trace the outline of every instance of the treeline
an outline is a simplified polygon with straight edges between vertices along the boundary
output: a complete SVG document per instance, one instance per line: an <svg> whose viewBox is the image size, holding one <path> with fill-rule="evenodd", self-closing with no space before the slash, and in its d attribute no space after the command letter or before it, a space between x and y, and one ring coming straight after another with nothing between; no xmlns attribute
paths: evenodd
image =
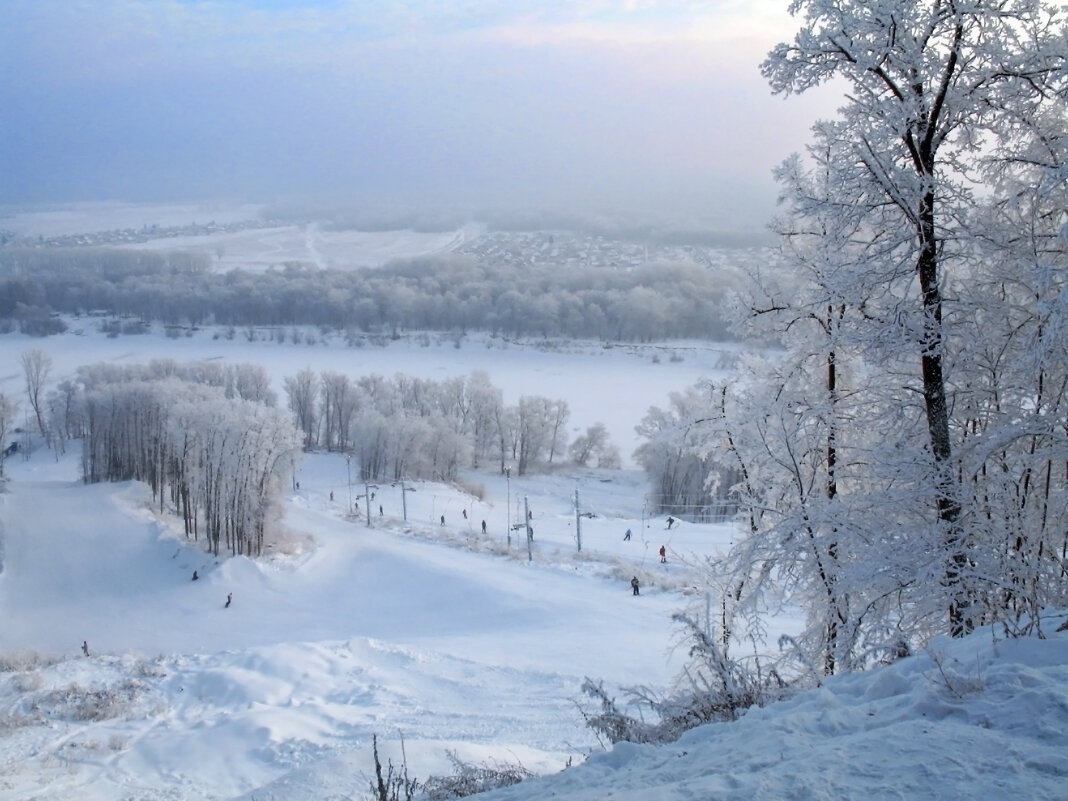
<svg viewBox="0 0 1068 801"><path fill-rule="evenodd" d="M215 371L209 364L180 367L171 362L156 362L147 366L96 365L79 368L75 382L65 382L53 395L53 419L62 418L63 432L79 434L82 440L82 468L85 482L137 480L147 482L162 512L168 504L182 516L186 535L196 540L203 534L215 556L224 548L232 554L260 555L272 520L279 518L278 504L300 451L301 439L287 411L268 405L271 396L257 392L258 380L246 385L254 399L240 397L236 380L220 382L219 377L258 374L257 367Z"/></svg>
<svg viewBox="0 0 1068 801"><path fill-rule="evenodd" d="M618 466L619 456L602 424L593 425L573 442L568 443L567 424L570 414L567 402L538 396L522 396L516 406L504 405L501 390L492 385L486 373L475 371L468 376L436 381L397 374L393 379L374 374L354 379L337 372L316 373L308 368L284 380L288 405L303 436L304 448L322 448L354 454L359 464L360 477L365 480L394 480L416 478L451 481L463 465L496 464L501 471L515 463L519 476L567 459L583 465L595 460L599 466Z"/></svg>
<svg viewBox="0 0 1068 801"><path fill-rule="evenodd" d="M0 249L0 325L33 333L51 313L80 314L98 311L172 325L215 325L244 326L311 325L373 333L421 330L466 332L476 330L511 336L556 336L617 341L646 341L665 338L729 339L729 333L715 312L729 280L708 268L689 263L649 264L633 268L565 268L557 266L484 264L457 254L418 259L366 270L342 271L295 264L257 274L243 271L213 272L205 254L92 248L78 249Z"/></svg>

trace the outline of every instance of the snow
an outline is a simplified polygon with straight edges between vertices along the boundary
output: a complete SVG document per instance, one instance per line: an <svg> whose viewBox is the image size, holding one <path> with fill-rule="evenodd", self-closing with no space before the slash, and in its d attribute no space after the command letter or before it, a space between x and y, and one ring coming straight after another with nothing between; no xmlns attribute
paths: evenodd
<svg viewBox="0 0 1068 801"><path fill-rule="evenodd" d="M26 237L49 237L148 227L178 227L197 222L204 223L211 221L220 224L238 223L255 220L259 217L262 207L256 204L227 201L170 203L131 203L120 201L100 201L49 205L41 208L23 209L11 207L0 207L0 227Z"/></svg>
<svg viewBox="0 0 1068 801"><path fill-rule="evenodd" d="M160 332L111 338L100 333L98 319L67 318L70 332L42 340L19 334L3 335L0 356L0 391L17 400L25 396L24 372L19 363L20 354L37 347L52 359L50 387L74 373L78 366L99 362L130 364L169 358L181 363L212 360L232 364L250 363L263 365L274 380L274 388L284 403L283 379L308 367L316 372L342 372L354 379L375 373L390 377L399 373L440 381L484 369L503 394L504 403L514 406L524 394L567 399L570 409L570 439L597 422L604 423L626 466L633 467L632 452L641 443L634 429L651 406L669 407L669 393L681 391L703 378L723 376L733 361L738 346L695 341L607 346L592 342L553 343L536 347L482 334L467 335L458 348L452 338L408 337L362 347L348 347L340 335L322 339L316 330L317 344L278 344L266 329L257 332L258 341L249 341L243 329L228 341L210 326L173 339Z"/></svg>
<svg viewBox="0 0 1068 801"><path fill-rule="evenodd" d="M669 689L686 659L669 615L704 599L693 562L728 547L731 526L684 524L667 531L663 517L643 517L643 477L635 471L570 470L544 477L503 478L492 473L467 473L461 485L483 487L480 498L456 486L420 482L408 496L405 522L400 487L378 485L371 519L346 517L348 479L342 455L312 454L304 461L285 505L285 537L265 559L215 559L179 536L175 520L158 514L142 484L82 485L74 452L60 458L43 449L6 460L7 482L0 505L0 800L331 799L368 797L372 735L396 765L403 751L413 778L450 772L449 751L468 761L519 762L542 777L485 796L491 799L778 799L1065 798L1068 745L1068 632L1054 632L1064 613L1046 620L1047 640L1003 641L986 630L964 641L936 641L929 650L867 674L836 677L822 687L724 724L703 727L666 746L621 744L604 751L575 706L586 675L614 688L638 684ZM565 396L574 408L640 407L632 397L666 393L667 376L700 371L691 359L672 366L621 350L557 352L441 346L363 350L154 337L107 340L87 334L39 341L6 335L0 359L0 390L19 395L17 354L31 347L43 347L54 360L53 382L85 361L208 358L268 363L275 377L300 368L339 369L338 355L351 355L353 371L389 362L390 370L438 377L470 351L509 396L519 394L514 380L540 368L540 394ZM507 524L520 518L524 498L533 512L534 544L506 540ZM576 488L593 518L581 518L582 552L578 551L571 499ZM786 617L774 620L766 648L798 622ZM622 382L609 398L602 394L601 368ZM621 443L623 423L611 417L613 440ZM641 576L642 595L631 596L630 576ZM666 566L655 555L661 543L669 549Z"/></svg>
<svg viewBox="0 0 1068 801"><path fill-rule="evenodd" d="M213 269L223 271L239 268L246 271L259 272L289 263L299 263L323 269L355 269L365 267L380 267L390 261L416 258L453 251L480 231L482 227L474 224L445 232L421 232L408 229L376 231L336 230L322 228L317 222L301 225L285 225L270 227L259 227L205 234L169 236L136 243L126 246L140 250L183 250L205 252L211 256Z"/></svg>

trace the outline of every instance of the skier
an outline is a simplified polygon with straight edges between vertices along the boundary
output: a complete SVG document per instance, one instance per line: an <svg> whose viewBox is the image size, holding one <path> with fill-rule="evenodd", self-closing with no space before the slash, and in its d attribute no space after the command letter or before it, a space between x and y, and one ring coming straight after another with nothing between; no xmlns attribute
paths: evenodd
<svg viewBox="0 0 1068 801"><path fill-rule="evenodd" d="M440 524L441 526L445 526L445 516L441 514L440 519Z"/></svg>
<svg viewBox="0 0 1068 801"><path fill-rule="evenodd" d="M194 570L192 576L192 581L197 581L199 577L198 574L197 570Z"/></svg>
<svg viewBox="0 0 1068 801"><path fill-rule="evenodd" d="M624 537L623 538L624 541L630 541L632 536L632 531L628 528L625 533Z"/></svg>
<svg viewBox="0 0 1068 801"><path fill-rule="evenodd" d="M229 608L232 602L232 593L228 593L226 602L224 608Z"/></svg>
<svg viewBox="0 0 1068 801"><path fill-rule="evenodd" d="M661 563L666 563L666 546L662 545L659 550L660 560Z"/></svg>
<svg viewBox="0 0 1068 801"><path fill-rule="evenodd" d="M485 520L481 520L481 526L482 534L486 536L487 530L487 524Z"/></svg>
<svg viewBox="0 0 1068 801"><path fill-rule="evenodd" d="M466 520L468 519L466 508L465 507L462 511L463 518Z"/></svg>
<svg viewBox="0 0 1068 801"><path fill-rule="evenodd" d="M84 656L88 657L89 656L89 652L87 644L87 641L83 640L82 647L82 649Z"/></svg>
<svg viewBox="0 0 1068 801"><path fill-rule="evenodd" d="M332 503L334 500L334 495L333 491L330 491L329 498L329 499Z"/></svg>
<svg viewBox="0 0 1068 801"><path fill-rule="evenodd" d="M676 520L672 517L670 515L667 519L667 530L671 530L672 527L675 521Z"/></svg>
<svg viewBox="0 0 1068 801"><path fill-rule="evenodd" d="M631 585L634 597L640 595L639 588L639 580L635 575L631 580Z"/></svg>

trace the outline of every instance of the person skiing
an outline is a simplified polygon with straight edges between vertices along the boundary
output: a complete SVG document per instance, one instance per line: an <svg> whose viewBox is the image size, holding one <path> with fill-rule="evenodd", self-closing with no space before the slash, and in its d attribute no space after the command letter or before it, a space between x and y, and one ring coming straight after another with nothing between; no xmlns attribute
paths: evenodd
<svg viewBox="0 0 1068 801"><path fill-rule="evenodd" d="M199 578L197 570L194 570L192 576L192 581L197 581Z"/></svg>
<svg viewBox="0 0 1068 801"><path fill-rule="evenodd" d="M659 550L660 560L661 563L666 563L666 546L661 545Z"/></svg>
<svg viewBox="0 0 1068 801"><path fill-rule="evenodd" d="M440 519L440 524L441 526L445 526L445 516L441 514Z"/></svg>
<svg viewBox="0 0 1068 801"><path fill-rule="evenodd" d="M465 520L469 519L468 518L467 511L465 507L462 511L462 515Z"/></svg>
<svg viewBox="0 0 1068 801"><path fill-rule="evenodd" d="M632 536L632 531L628 528L625 533L624 537L623 538L624 541L630 541Z"/></svg>
<svg viewBox="0 0 1068 801"><path fill-rule="evenodd" d="M88 657L89 655L89 650L87 645L87 641L83 640L82 647L82 649L84 656Z"/></svg>
<svg viewBox="0 0 1068 801"><path fill-rule="evenodd" d="M481 530L483 535L486 535L487 531L487 524L484 518L481 522Z"/></svg>
<svg viewBox="0 0 1068 801"><path fill-rule="evenodd" d="M671 530L675 520L673 517L669 516L667 519L667 530Z"/></svg>
<svg viewBox="0 0 1068 801"><path fill-rule="evenodd" d="M631 585L634 597L640 595L639 588L639 579L635 575L631 580Z"/></svg>
<svg viewBox="0 0 1068 801"><path fill-rule="evenodd" d="M226 602L224 608L229 608L232 602L232 593L228 593Z"/></svg>

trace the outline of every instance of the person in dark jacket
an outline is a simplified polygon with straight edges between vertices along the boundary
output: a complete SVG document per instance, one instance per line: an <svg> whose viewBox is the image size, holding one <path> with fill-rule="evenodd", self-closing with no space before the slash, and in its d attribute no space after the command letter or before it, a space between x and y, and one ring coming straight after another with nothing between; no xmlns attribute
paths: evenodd
<svg viewBox="0 0 1068 801"><path fill-rule="evenodd" d="M639 589L639 580L635 575L631 580L631 584L634 596L638 596L640 594Z"/></svg>

